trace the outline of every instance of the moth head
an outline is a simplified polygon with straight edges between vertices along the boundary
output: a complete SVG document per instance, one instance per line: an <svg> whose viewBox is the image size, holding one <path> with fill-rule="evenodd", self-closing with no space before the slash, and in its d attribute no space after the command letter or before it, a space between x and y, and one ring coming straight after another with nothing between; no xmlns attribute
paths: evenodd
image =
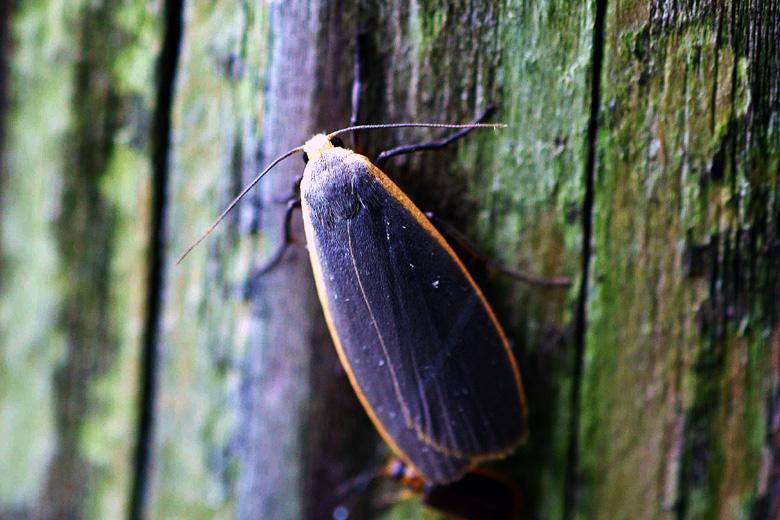
<svg viewBox="0 0 780 520"><path fill-rule="evenodd" d="M303 159L305 164L308 164L309 160L312 159L328 150L336 148L344 148L344 144L340 137L335 136L331 137L325 134L318 134L307 141L303 146Z"/></svg>

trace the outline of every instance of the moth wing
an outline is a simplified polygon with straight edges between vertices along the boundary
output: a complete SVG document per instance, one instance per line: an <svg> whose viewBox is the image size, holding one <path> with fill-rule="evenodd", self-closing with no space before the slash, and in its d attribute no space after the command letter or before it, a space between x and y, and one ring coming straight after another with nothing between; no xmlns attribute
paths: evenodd
<svg viewBox="0 0 780 520"><path fill-rule="evenodd" d="M508 451L523 438L526 428L524 403L516 366L497 322L475 284L440 235L403 193L373 166L365 166L368 181L355 183L355 190L371 189L374 204L328 226L311 214L304 202L307 235L320 295L337 348L356 390L383 436L392 438L397 449L404 450L410 429L421 444L406 456L427 447L451 458L469 460L495 457ZM418 460L410 461L429 478Z"/></svg>

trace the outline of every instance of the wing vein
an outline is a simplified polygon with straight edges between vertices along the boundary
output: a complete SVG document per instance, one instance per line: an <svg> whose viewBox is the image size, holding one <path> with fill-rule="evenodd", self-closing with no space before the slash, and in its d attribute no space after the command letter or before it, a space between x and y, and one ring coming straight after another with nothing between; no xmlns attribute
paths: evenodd
<svg viewBox="0 0 780 520"><path fill-rule="evenodd" d="M369 312L373 326L382 348L385 358L385 364L390 372L395 392L407 421L410 420L411 415L407 408L403 399L396 374L384 340L364 288L357 265L354 253L352 241L352 233L349 221L347 219L347 233L349 253L361 293L363 299Z"/></svg>

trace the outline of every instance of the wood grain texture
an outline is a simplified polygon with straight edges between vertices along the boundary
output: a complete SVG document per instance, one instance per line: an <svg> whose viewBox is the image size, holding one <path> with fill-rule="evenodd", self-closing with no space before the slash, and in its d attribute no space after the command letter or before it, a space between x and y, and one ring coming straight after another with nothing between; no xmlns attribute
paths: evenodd
<svg viewBox="0 0 780 520"><path fill-rule="evenodd" d="M464 231L488 255L510 268L575 278L571 290L519 285L499 277L485 291L514 347L528 398L530 438L512 458L489 465L521 485L524 518L773 518L780 515L780 106L780 0L598 0L380 1L370 0L259 2L192 0L184 3L180 61L155 78L166 14L174 2L44 0L0 5L0 92L7 100L0 113L0 439L0 518L119 518L127 516L133 480L146 492L139 516L147 518L329 518L340 504L356 518L435 518L413 499L398 502L393 486L383 480L344 495L338 487L359 473L379 466L385 452L340 367L318 305L305 248L293 247L276 270L260 279L252 275L280 242L284 202L303 166L296 157L278 166L211 237L174 270L170 264L264 165L317 132L348 126L356 37L367 42L361 123L469 121L491 101L508 129L475 132L445 150L398 157L382 168L416 203ZM366 154L439 136L435 131L405 129L364 134ZM137 432L143 376L153 388L151 437ZM137 476L134 441L147 442L149 475ZM155 109L173 118L171 135L154 135ZM159 252L165 265L157 285L147 279L150 262ZM175 80L173 106L161 106L161 82ZM155 202L164 203L162 227L152 229ZM138 372L145 341L151 365ZM584 277L582 251L590 251L590 272ZM164 182L167 198L151 200Z"/></svg>
<svg viewBox="0 0 780 520"><path fill-rule="evenodd" d="M133 474L132 457L137 416L138 364L143 326L147 245L149 241L150 178L148 121L153 107L154 58L159 35L158 14L140 1L14 3L8 12L8 104L4 116L1 235L2 263L0 302L0 437L4 438L0 448L0 516L30 518L122 518L126 513Z"/></svg>
<svg viewBox="0 0 780 520"><path fill-rule="evenodd" d="M674 3L670 2L610 2L607 16L594 211L594 265L589 305L582 424L582 487L579 513L588 518L770 518L778 499L769 492L767 476L777 474L772 437L775 426L777 298L778 146L777 116L779 15L777 2Z"/></svg>
<svg viewBox="0 0 780 520"><path fill-rule="evenodd" d="M470 120L491 101L499 107L494 120L508 123L509 129L473 133L451 148L437 152L401 157L384 169L423 211L431 211L468 233L486 253L503 264L539 274L578 277L587 119L588 115L588 67L592 14L588 5L565 9L557 2L494 2L447 4L432 2L381 7L366 23L375 50L370 64L366 113L372 122L419 121L461 122ZM519 285L508 279L494 279L486 288L488 297L515 348L529 404L530 438L514 457L493 466L513 476L523 490L527 516L553 519L562 515L569 437L570 395L573 369L570 330L574 291ZM382 147L430 139L434 132L387 132ZM379 136L370 139L371 150L380 149ZM414 518L414 514L399 512L397 518Z"/></svg>
<svg viewBox="0 0 780 520"><path fill-rule="evenodd" d="M149 516L234 515L240 518L329 518L336 503L335 488L370 463L374 439L330 344L316 296L305 249L293 246L278 269L259 279L252 274L281 242L284 203L303 167L299 157L280 164L210 240L190 255L180 268L172 270L166 284L171 295L163 312L164 327L156 452L156 497L149 508ZM317 101L323 87L348 93L351 73L349 30L340 27L341 7L299 3L250 6L241 2L191 2L186 5L182 61L175 108L172 193L169 225L171 261L272 158L301 143L319 128L335 128L346 123L349 97L335 97L324 106ZM349 434L354 422L361 424L360 434Z"/></svg>
<svg viewBox="0 0 780 520"><path fill-rule="evenodd" d="M588 40L575 31L564 47L550 51L543 64L518 60L504 64L502 50L534 41L541 53L545 38L559 40L567 22L578 29L589 24L587 10L565 22L562 13L548 7L454 5L441 21L444 8L434 5L347 3L274 5L269 11L229 3L215 7L197 2L188 4L174 150L175 173L172 215L172 253L182 248L261 166L315 132L347 126L356 34L367 34L369 64L363 98L364 122L423 121L467 122L490 101L500 103L502 119L522 121L522 136L482 133L445 152L400 160L391 170L406 173L406 186L421 207L436 210L458 224L466 224L488 249L507 252L501 261L546 274L576 274L578 263L577 201L581 196L579 167L586 110ZM292 250L276 271L252 283L249 301L240 292L251 271L280 241L282 206L273 201L284 196L301 169L294 158L270 174L231 222L170 277L172 299L165 311L167 353L161 390L160 483L176 486L182 467L190 468L179 492L160 493L156 508L186 490L196 496L217 485L215 508L234 508L239 516L327 517L340 500L335 489L350 477L378 462L371 455L376 436L351 394L318 310L304 250ZM511 287L498 295L514 337L529 353L523 359L533 387L546 380L542 394L550 408L535 410L545 423L526 456L549 460L546 480L529 470L524 478L550 505L559 502L546 491L561 493L567 445L568 387L544 368L535 382L532 366L559 367L563 378L568 376L565 291ZM520 84L528 97L536 89L577 95L579 105L565 121L544 111L522 113L526 103L514 94ZM370 155L394 144L427 139L431 133L379 132L367 135ZM208 416L225 425L224 436L202 445ZM519 163L526 171L505 197L484 188L510 182ZM190 416L193 409L202 409L203 419L182 431L182 414ZM551 125L540 138L529 131L541 121ZM256 229L264 234L259 246L244 237ZM223 352L219 363L207 361L209 348ZM514 317L528 307L528 298L542 309ZM231 75L205 61L230 64ZM250 20L262 19L262 32L251 30ZM194 344L201 363L200 369L192 366ZM236 377L235 391L227 388L229 377ZM221 47L208 34L221 33ZM552 72L572 74L562 82ZM542 430L560 433L548 438ZM482 219L470 218L479 209Z"/></svg>

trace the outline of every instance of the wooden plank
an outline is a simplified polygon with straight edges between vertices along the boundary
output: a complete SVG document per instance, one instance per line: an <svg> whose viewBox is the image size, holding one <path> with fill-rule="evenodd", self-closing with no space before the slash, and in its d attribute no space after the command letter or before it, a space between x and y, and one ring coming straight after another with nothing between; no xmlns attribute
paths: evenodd
<svg viewBox="0 0 780 520"><path fill-rule="evenodd" d="M170 253L171 259L205 228L243 184L276 155L299 144L315 131L347 126L356 34L367 32L369 64L364 95L364 122L426 121L467 122L490 101L500 104L499 119L510 123L509 131L476 133L448 151L401 159L387 169L425 210L432 210L468 231L479 244L505 264L539 273L577 275L579 267L579 221L586 126L591 13L588 7L563 10L556 2L460 5L453 8L397 5L288 3L271 7L195 2L187 5L185 37L175 116ZM376 436L354 398L324 329L304 250L292 251L277 270L255 282L250 301L241 292L253 267L259 266L279 241L282 207L272 201L286 192L302 169L294 158L271 173L232 219L167 277L157 441L155 497L150 508L151 516L328 517L340 501L351 507L355 498L338 496L337 487L358 472L379 463L371 455ZM567 330L571 317L568 291L520 286L502 279L489 291L517 347L532 408L534 427L531 443L502 467L522 482L529 509L544 517L560 514L566 465L572 359ZM425 140L431 132L379 132L368 135L369 154L398 143Z"/></svg>
<svg viewBox="0 0 780 520"><path fill-rule="evenodd" d="M9 105L3 115L2 181L0 323L2 358L0 369L0 455L0 516L54 518L122 518L126 514L133 475L132 458L137 412L138 366L143 330L150 200L149 121L153 106L153 74L159 36L159 15L144 2L50 2L10 4L8 72Z"/></svg>
<svg viewBox="0 0 780 520"><path fill-rule="evenodd" d="M593 17L589 3L572 8L560 2L509 2L405 7L399 4L381 10L367 23L375 49L369 80L371 122L420 121L463 122L469 120L491 101L499 106L494 120L508 123L507 130L476 132L445 151L400 157L385 169L424 211L431 211L465 231L490 256L507 266L540 274L577 277L580 269L580 238L588 104L588 70L591 47L590 31ZM488 296L515 346L530 408L530 439L513 458L493 466L517 480L524 496L524 514L529 517L554 518L562 515L569 441L570 399L573 363L571 336L572 305L577 291L521 285L509 279L497 278L487 287ZM415 131L388 132L384 145L424 140L435 133ZM416 513L399 512L396 518L414 518ZM376 150L378 137L370 140Z"/></svg>
<svg viewBox="0 0 780 520"><path fill-rule="evenodd" d="M176 270L169 265L264 165L315 132L348 125L355 37L366 34L367 64L361 122L466 122L491 101L508 130L476 132L447 150L399 158L384 168L417 203L465 231L488 255L511 267L548 275L580 276L583 239L594 247L582 330L574 324L579 285L567 291L494 280L486 291L515 346L531 409L531 437L513 458L491 465L521 484L525 517L762 518L780 514L780 334L777 330L780 284L780 2L592 2L576 6L555 0L497 0L477 3L329 2L302 3L187 2L173 118L162 290L160 316L147 316L152 177L150 138L161 15L138 1L17 3L6 22L12 53L0 41L9 103L0 110L3 135L0 164L0 421L0 461L0 517L125 517L130 502L142 342L157 318L161 327L149 369L155 377L150 477L143 514L151 518L329 518L340 503L356 517L377 516L388 495L383 485L374 499L338 493L349 477L379 465L383 449L349 387L325 329L304 249L295 247L269 276L251 276L281 241L282 199L303 169L295 158L279 166L220 229ZM429 139L435 132L403 130L367 134L368 156L393 145ZM386 510L388 518L418 518L421 506L414 499ZM591 72L604 64L596 86L598 127L591 126ZM594 180L593 206L586 204L588 180ZM604 49L593 35L604 28Z"/></svg>
<svg viewBox="0 0 780 520"><path fill-rule="evenodd" d="M324 327L305 250L294 247L279 267L261 279L251 275L282 241L283 202L303 168L299 157L279 165L212 238L188 257L181 267L167 272L165 285L171 296L164 308L156 443L154 496L148 510L153 517L230 515L245 518L329 518L336 503L335 489L369 462L374 438L343 373ZM338 13L322 6L299 3L251 6L241 2L193 2L186 5L183 50L175 108L170 221L170 262L221 212L230 200L274 157L306 140L317 128L334 128L346 121L338 117L348 105L351 64L330 65L340 57L350 60L340 47L351 32L321 20L338 20ZM318 106L315 94L323 83L335 89L345 83L344 98ZM350 434L350 424L358 422L368 434L368 443ZM348 460L361 454L359 468ZM328 75L328 82L318 83L319 75Z"/></svg>
<svg viewBox="0 0 780 520"><path fill-rule="evenodd" d="M246 274L246 255L228 255L229 242L236 232L236 226L230 223L201 248L195 250L178 269L171 265L186 243L206 228L216 212L242 182L244 172L256 167L252 151L257 138L252 128L262 106L257 93L263 89L267 12L258 6L243 6L238 2L186 2L182 13L184 24L174 100L169 167L169 204L166 230L169 244L164 262L164 290L167 295L162 308L160 339L156 360L157 384L154 408L151 478L145 514L151 518L190 518L230 517L236 508L234 483L239 462L229 450L238 419L238 407L241 391L239 371L246 348L247 309L242 306L242 287L236 269Z"/></svg>
<svg viewBox="0 0 780 520"><path fill-rule="evenodd" d="M780 13L777 2L679 3L609 2L602 82L594 215L594 258L588 314L581 438L582 483L577 513L588 518L756 518L777 510L777 495L767 495L767 474L777 475L776 449L767 443L767 432L776 432L776 360L778 205L778 61L777 48Z"/></svg>

